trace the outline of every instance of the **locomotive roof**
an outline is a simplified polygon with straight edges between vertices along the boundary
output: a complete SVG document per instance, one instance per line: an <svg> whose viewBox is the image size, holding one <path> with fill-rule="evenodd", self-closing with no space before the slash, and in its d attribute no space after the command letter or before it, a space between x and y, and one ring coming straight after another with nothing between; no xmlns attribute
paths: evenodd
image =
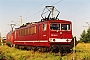
<svg viewBox="0 0 90 60"><path fill-rule="evenodd" d="M62 22L66 23L64 22L69 23L70 23L72 22L67 20L63 20L57 19L59 20L55 19L57 20L46 20L41 22L43 22L47 21L52 22L59 22L64 23Z"/></svg>
<svg viewBox="0 0 90 60"><path fill-rule="evenodd" d="M17 29L24 28L22 27L32 26L38 24L40 24L46 22L55 22L59 23L57 22L66 23L71 23L71 21L63 20L42 20L44 21L34 22L24 24L18 28L15 29Z"/></svg>

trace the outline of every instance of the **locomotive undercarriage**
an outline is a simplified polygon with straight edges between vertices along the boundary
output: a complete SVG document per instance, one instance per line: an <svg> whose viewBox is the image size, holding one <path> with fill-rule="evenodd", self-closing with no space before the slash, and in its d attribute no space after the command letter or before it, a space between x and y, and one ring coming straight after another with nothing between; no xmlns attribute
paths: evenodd
<svg viewBox="0 0 90 60"><path fill-rule="evenodd" d="M72 50L69 49L71 49L71 45L52 45L51 51L57 53L57 52L64 53L68 53Z"/></svg>
<svg viewBox="0 0 90 60"><path fill-rule="evenodd" d="M18 44L10 47L14 47L19 49L23 49L36 51L41 52L50 52L59 53L57 52L64 53L68 53L72 50L69 50L72 48L71 45L52 45L49 47L37 46L26 46L20 45L19 46Z"/></svg>
<svg viewBox="0 0 90 60"><path fill-rule="evenodd" d="M59 53L57 52L64 53L68 53L72 50L69 49L72 49L74 45L74 39L75 41L75 46L79 43L75 40L77 39L75 37L68 46L68 43L67 45L63 45L63 44L60 45L56 44L58 45L54 44L50 44L50 47L45 46L47 47L43 46L35 46L25 45L21 45L17 44L7 43L7 45L11 47L15 47L21 49L31 50L35 51L44 52L52 52Z"/></svg>

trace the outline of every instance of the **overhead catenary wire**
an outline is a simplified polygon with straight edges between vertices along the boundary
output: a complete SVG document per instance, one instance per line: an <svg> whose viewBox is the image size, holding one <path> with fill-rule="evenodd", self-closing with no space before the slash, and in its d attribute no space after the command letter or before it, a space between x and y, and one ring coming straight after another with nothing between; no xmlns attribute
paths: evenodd
<svg viewBox="0 0 90 60"><path fill-rule="evenodd" d="M35 10L49 1L50 0L47 0L38 6L34 8L26 13L25 13L22 15L20 16L23 16ZM23 19L24 20L32 16L37 14L43 10L41 10L37 12ZM17 17L16 20L18 19Z"/></svg>
<svg viewBox="0 0 90 60"><path fill-rule="evenodd" d="M29 18L41 12L42 11L44 10L39 10L39 11L25 18L24 20ZM55 5L63 1L64 0L59 0L59 1L51 5ZM46 3L48 0L45 2ZM45 3L41 4L42 5Z"/></svg>
<svg viewBox="0 0 90 60"><path fill-rule="evenodd" d="M50 0L47 0L41 4L28 12L24 14L24 15L31 12L35 10L41 6L48 2Z"/></svg>
<svg viewBox="0 0 90 60"><path fill-rule="evenodd" d="M44 10L41 10L31 15L26 18L24 19L26 19L35 15L41 12L42 11Z"/></svg>
<svg viewBox="0 0 90 60"><path fill-rule="evenodd" d="M63 1L64 0L61 0L57 2L51 5L55 5Z"/></svg>
<svg viewBox="0 0 90 60"><path fill-rule="evenodd" d="M38 6L27 12L21 15L22 16L27 14L35 10L49 1L50 0L47 0ZM16 20L18 19L17 17Z"/></svg>

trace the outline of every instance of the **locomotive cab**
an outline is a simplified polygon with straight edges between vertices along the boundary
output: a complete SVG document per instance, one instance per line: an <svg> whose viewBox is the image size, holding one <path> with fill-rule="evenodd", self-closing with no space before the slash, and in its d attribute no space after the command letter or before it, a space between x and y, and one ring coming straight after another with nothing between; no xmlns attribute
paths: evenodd
<svg viewBox="0 0 90 60"><path fill-rule="evenodd" d="M71 44L72 38L72 23L70 21L62 20L50 20L49 25L49 43L52 49L52 51L56 51L56 52L60 50L62 51L60 52L65 51L70 51L71 47L72 48Z"/></svg>
<svg viewBox="0 0 90 60"><path fill-rule="evenodd" d="M71 22L60 20L56 20L56 22L51 22L50 25L50 34L49 41L55 44L56 41L56 44L70 44L70 43L72 39L72 28L71 30L72 25ZM62 22L63 22L63 23L62 24Z"/></svg>

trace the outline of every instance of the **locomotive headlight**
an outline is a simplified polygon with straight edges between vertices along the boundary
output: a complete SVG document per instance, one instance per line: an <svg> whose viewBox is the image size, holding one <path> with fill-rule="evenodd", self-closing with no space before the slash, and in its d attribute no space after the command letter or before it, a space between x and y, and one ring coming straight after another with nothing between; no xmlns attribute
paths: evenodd
<svg viewBox="0 0 90 60"><path fill-rule="evenodd" d="M50 42L52 42L52 39L49 39Z"/></svg>
<svg viewBox="0 0 90 60"><path fill-rule="evenodd" d="M53 42L55 42L55 39L53 39Z"/></svg>
<svg viewBox="0 0 90 60"><path fill-rule="evenodd" d="M57 31L58 33L58 30Z"/></svg>
<svg viewBox="0 0 90 60"><path fill-rule="evenodd" d="M62 32L59 33L62 34Z"/></svg>
<svg viewBox="0 0 90 60"><path fill-rule="evenodd" d="M53 39L49 39L50 42L55 42L57 40Z"/></svg>

